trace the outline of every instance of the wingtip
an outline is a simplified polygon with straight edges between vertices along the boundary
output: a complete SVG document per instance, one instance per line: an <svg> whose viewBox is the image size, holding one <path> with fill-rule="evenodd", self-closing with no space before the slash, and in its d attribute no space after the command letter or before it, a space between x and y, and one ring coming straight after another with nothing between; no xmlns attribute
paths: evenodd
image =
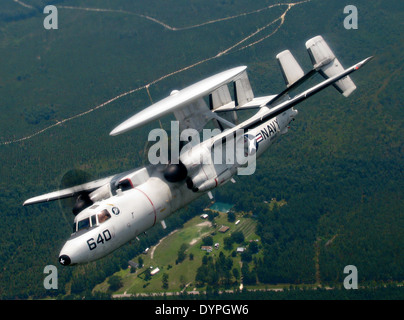
<svg viewBox="0 0 404 320"><path fill-rule="evenodd" d="M24 202L22 205L25 206L32 204L32 200L30 199L29 199L25 201Z"/></svg>
<svg viewBox="0 0 404 320"><path fill-rule="evenodd" d="M116 136L118 134L115 128L114 130L113 130L108 134L111 136Z"/></svg>
<svg viewBox="0 0 404 320"><path fill-rule="evenodd" d="M360 62L356 65L356 69L359 69L360 68L374 58L374 56L369 56L369 57Z"/></svg>
<svg viewBox="0 0 404 320"><path fill-rule="evenodd" d="M112 130L109 134L111 136L116 136L124 132L125 131L127 130L123 129L121 125L118 126Z"/></svg>
<svg viewBox="0 0 404 320"><path fill-rule="evenodd" d="M364 61L363 59L363 64L368 63L371 59L372 61L375 56L369 56L371 57L367 57Z"/></svg>
<svg viewBox="0 0 404 320"><path fill-rule="evenodd" d="M372 60L373 58L374 60L374 56L369 56L369 57L365 59L364 63L366 63Z"/></svg>

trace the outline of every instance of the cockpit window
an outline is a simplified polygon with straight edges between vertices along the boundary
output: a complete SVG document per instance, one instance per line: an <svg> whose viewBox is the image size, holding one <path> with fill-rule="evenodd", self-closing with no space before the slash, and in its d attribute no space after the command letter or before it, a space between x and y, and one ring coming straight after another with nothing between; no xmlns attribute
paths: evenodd
<svg viewBox="0 0 404 320"><path fill-rule="evenodd" d="M87 218L85 219L84 219L78 222L78 226L77 231L78 231L85 228L89 228L90 226L90 220L91 219Z"/></svg>
<svg viewBox="0 0 404 320"><path fill-rule="evenodd" d="M106 221L111 218L111 216L109 212L105 209L100 213L98 215L98 221L100 224Z"/></svg>
<svg viewBox="0 0 404 320"><path fill-rule="evenodd" d="M123 179L125 180L120 181L117 186L117 188L122 190L123 192L129 190L133 188L133 186L132 182L128 179Z"/></svg>
<svg viewBox="0 0 404 320"><path fill-rule="evenodd" d="M111 216L109 212L105 209L102 211L96 216L97 215L93 215L90 217L88 217L77 222L78 223L74 222L73 227L73 233L77 232L84 229L90 229L88 228L97 226L97 217L98 215L98 224L100 224L106 221L111 218Z"/></svg>

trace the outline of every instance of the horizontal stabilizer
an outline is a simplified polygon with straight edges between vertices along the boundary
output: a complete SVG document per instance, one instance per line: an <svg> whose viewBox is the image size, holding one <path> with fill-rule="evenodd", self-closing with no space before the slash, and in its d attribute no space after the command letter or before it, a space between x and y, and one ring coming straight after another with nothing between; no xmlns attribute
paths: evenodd
<svg viewBox="0 0 404 320"><path fill-rule="evenodd" d="M276 57L279 64L287 87L282 92L277 95L266 104L268 106L273 106L289 98L289 92L295 89L312 77L317 71L316 69L312 69L312 70L305 74L304 72L294 57L289 50L285 50L277 55Z"/></svg>
<svg viewBox="0 0 404 320"><path fill-rule="evenodd" d="M327 79L320 83L290 99L279 103L279 104L274 107L272 107L268 113L252 119L247 123L240 129L247 130L251 129L275 117L312 96L317 93L331 85L332 85L348 76L350 74L360 69L364 65L374 57L368 57L368 58L354 65L340 73ZM223 140L227 138L227 136L222 136L218 138ZM230 132L229 134L234 134L234 132Z"/></svg>
<svg viewBox="0 0 404 320"><path fill-rule="evenodd" d="M277 55L276 57L279 64L280 65L285 82L288 87L290 86L304 76L304 73L302 69L289 50L285 50Z"/></svg>
<svg viewBox="0 0 404 320"><path fill-rule="evenodd" d="M320 74L326 79L330 78L343 72L344 68L334 54L325 41L321 36L316 36L306 42L306 46L314 67L314 69L319 70ZM333 84L336 89L346 97L347 97L357 88L349 76L348 76Z"/></svg>

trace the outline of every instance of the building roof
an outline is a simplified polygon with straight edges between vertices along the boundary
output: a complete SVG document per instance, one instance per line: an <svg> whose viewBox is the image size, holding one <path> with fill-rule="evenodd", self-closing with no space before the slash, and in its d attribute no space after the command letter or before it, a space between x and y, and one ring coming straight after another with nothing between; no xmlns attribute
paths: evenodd
<svg viewBox="0 0 404 320"><path fill-rule="evenodd" d="M139 267L139 264L131 260L127 263L132 267L137 268Z"/></svg>
<svg viewBox="0 0 404 320"><path fill-rule="evenodd" d="M224 233L229 230L229 227L228 226L224 226L224 225L217 231Z"/></svg>
<svg viewBox="0 0 404 320"><path fill-rule="evenodd" d="M156 268L149 273L152 275L158 274L157 273L161 270L159 268Z"/></svg>

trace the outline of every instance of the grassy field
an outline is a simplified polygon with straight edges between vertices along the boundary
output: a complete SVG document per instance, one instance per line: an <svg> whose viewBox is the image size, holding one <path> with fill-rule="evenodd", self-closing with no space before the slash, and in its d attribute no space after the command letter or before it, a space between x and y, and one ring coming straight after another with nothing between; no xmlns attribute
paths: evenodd
<svg viewBox="0 0 404 320"><path fill-rule="evenodd" d="M113 294L130 294L149 293L160 292L158 293L186 290L193 290L195 287L195 278L198 267L202 264L203 255L209 255L217 258L222 251L226 256L231 256L232 251L236 250L237 244L233 244L232 250L225 250L223 245L225 237L229 237L232 232L239 231L243 232L245 239L245 245L248 245L249 241L259 239L255 232L256 225L256 221L251 218L250 214L237 213L235 222L228 222L227 213L218 212L218 216L211 222L198 216L188 221L183 228L174 231L166 237L161 240L156 246L149 248L147 254L142 254L133 258L132 261L137 262L140 256L143 260L144 265L134 273L128 268L115 274L121 278L123 286ZM202 239L208 235L212 236L214 244L219 242L219 249L212 248L212 252L201 251ZM178 252L183 244L187 244L186 257L182 262L176 264ZM96 286L93 291L107 292L109 289L108 278L104 282ZM151 270L158 267L161 271L146 281L144 276L147 269ZM236 255L233 259L233 268L240 268L241 263L240 255ZM168 274L168 288L163 289L163 274ZM224 234L218 231L223 225L230 227ZM239 219L240 221L236 226L236 223Z"/></svg>

